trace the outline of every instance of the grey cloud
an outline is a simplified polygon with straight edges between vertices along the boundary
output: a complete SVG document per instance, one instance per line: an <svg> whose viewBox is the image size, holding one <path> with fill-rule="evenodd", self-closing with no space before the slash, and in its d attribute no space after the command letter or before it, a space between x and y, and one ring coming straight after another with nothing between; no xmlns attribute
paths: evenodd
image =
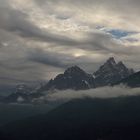
<svg viewBox="0 0 140 140"><path fill-rule="evenodd" d="M75 65L79 65L79 66L85 63L85 61L90 61L85 59L87 58L83 57L75 58L75 57L69 54L65 54L58 52L49 52L45 51L42 49L37 48L35 49L30 51L28 57L29 60L35 62L40 63L46 65L48 65L61 68L64 70L65 69L68 67ZM88 63L92 63L94 62L90 62Z"/></svg>
<svg viewBox="0 0 140 140"><path fill-rule="evenodd" d="M119 9L122 10L117 12L119 12L124 11L133 13L131 12L134 12L139 11L139 7L140 1L138 0L116 0L118 1L114 0L105 0L107 1L101 0L76 0L78 1L72 0L61 0L63 1L57 0L52 0L54 1L49 0L49 2L53 3L54 4L58 4L65 3L65 5L73 4L74 5L79 6L96 7L96 9L99 8L105 8L103 7L107 8L106 7L113 10L117 10ZM37 1L39 0L33 0L37 3L40 4L40 5L45 3L48 2L48 0L43 0ZM132 9L135 11L131 11L127 9ZM100 7L97 7L98 6Z"/></svg>
<svg viewBox="0 0 140 140"><path fill-rule="evenodd" d="M57 53L46 52L48 51L44 51L41 49L37 48L33 50L30 51L32 52L30 52L28 57L29 59L29 60L44 64L46 65L47 64L53 66L65 68L68 64L68 61L67 64L63 62L69 57L66 55L60 55L62 54L55 52Z"/></svg>
<svg viewBox="0 0 140 140"><path fill-rule="evenodd" d="M0 24L0 28L7 30L11 32L14 32L22 37L24 37L33 39L37 40L36 39L52 43L57 43L61 45L74 45L78 43L76 40L68 38L64 36L56 34L53 34L47 31L47 30L45 31L41 29L28 19L28 15L21 11L13 9L8 9L4 7L0 7L0 20L1 20Z"/></svg>
<svg viewBox="0 0 140 140"><path fill-rule="evenodd" d="M24 81L31 81L48 79L57 74L61 72L67 67L74 65L78 65L88 71L93 72L99 65L103 63L107 57L111 56L115 56L117 59L126 61L124 62L131 67L139 69L139 55L140 51L139 47L133 46L127 46L120 44L116 40L112 40L111 36L101 32L95 31L90 31L84 32L85 38L83 39L73 39L67 36L61 35L57 32L53 33L46 29L42 29L33 22L30 18L27 12L20 10L13 9L9 4L8 0L4 1L0 0L0 51L0 77L4 75L4 77L11 79L15 79ZM110 12L116 12L120 16L127 20L132 14L136 20L140 17L136 15L139 13L139 1L133 0L126 0L122 1L110 0L102 1L104 0L86 0L76 0L78 1L70 0L65 0L60 1L56 0L52 1L48 0L36 0L36 4L43 10L45 11L45 3L51 2L53 7L47 9L46 14L54 15L56 19L65 20L69 18L75 18L77 13L75 9L71 9L71 5L75 5L79 9L85 8L85 13L90 9L100 10L101 8L106 9ZM75 57L71 54L66 54L63 52L78 48L86 51L85 56ZM53 10L59 4L63 4L65 13L61 11ZM40 44L46 43L46 46L50 48L56 49L56 52L52 51L46 51ZM92 55L92 52L100 55L95 59L87 55ZM63 53L61 51L57 51L56 47L62 47ZM87 25L92 29L90 25L93 24L87 21ZM3 46L2 43L5 42L9 45L7 46ZM9 80L7 80L7 83L13 83ZM37 45L39 41L40 45ZM6 84L6 78L4 83ZM37 47L34 47L35 44ZM0 84L2 84L1 80Z"/></svg>
<svg viewBox="0 0 140 140"><path fill-rule="evenodd" d="M1 8L0 10L2 11L0 17L0 19L2 20L1 24L0 22L1 28L5 28L10 31L17 33L22 37L26 37L26 38L42 40L43 41L57 44L58 45L68 46L75 47L81 47L82 49L99 50L103 50L111 52L118 52L123 51L123 53L129 53L129 51L128 51L121 46L120 46L117 44L113 41L112 40L110 36L102 33L95 32L87 34L87 38L80 41L66 37L56 33L57 34L53 34L47 31L43 30L38 27L32 22L28 20L28 15L20 11L15 10L11 9L6 9ZM112 46L117 46L118 45L118 47L114 47Z"/></svg>
<svg viewBox="0 0 140 140"><path fill-rule="evenodd" d="M35 49L30 49L27 59L31 61L36 63L40 63L44 65L47 65L60 68L62 69L61 73L62 72L67 68L74 65L77 65L84 69L88 72L89 72L93 73L100 64L98 61L98 60L91 59L91 58L87 56L83 56L75 57L74 56L70 54L66 54L59 52L54 52L44 51L43 49L39 48L33 48ZM66 51L69 50L64 48L65 52ZM102 62L103 62L104 58L100 60ZM105 58L106 59L108 59L108 57ZM74 49L73 52L75 51Z"/></svg>
<svg viewBox="0 0 140 140"><path fill-rule="evenodd" d="M0 20L1 18L3 22L3 26L1 22L1 28L4 28L9 31L14 32L18 34L22 37L33 39L53 43L58 45L62 45L76 47L80 47L83 49L89 49L93 50L98 49L96 50L105 49L110 50L105 46L108 46L109 40L111 43L111 39L108 35L99 33L91 33L86 36L88 36L87 39L81 40L83 41L78 41L61 35L55 34L42 30L38 27L33 24L35 23L33 23L28 20L27 19L27 15L19 11L13 10L9 10L9 13L7 10L7 15L8 15L6 19L4 19L5 17L5 15L0 16Z"/></svg>

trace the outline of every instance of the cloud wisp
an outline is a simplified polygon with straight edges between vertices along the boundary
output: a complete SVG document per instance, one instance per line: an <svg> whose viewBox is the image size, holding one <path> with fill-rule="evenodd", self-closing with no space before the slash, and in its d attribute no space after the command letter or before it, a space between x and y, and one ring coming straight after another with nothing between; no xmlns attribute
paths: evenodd
<svg viewBox="0 0 140 140"><path fill-rule="evenodd" d="M45 96L44 96L37 100L41 102L47 101L45 102L64 102L69 101L75 99L92 98L99 98L103 99L110 98L122 97L129 96L136 96L140 95L140 88L129 88L122 85L123 86L108 87L104 87L95 89L87 90L78 91L68 90L62 91L58 91L54 93L48 94Z"/></svg>

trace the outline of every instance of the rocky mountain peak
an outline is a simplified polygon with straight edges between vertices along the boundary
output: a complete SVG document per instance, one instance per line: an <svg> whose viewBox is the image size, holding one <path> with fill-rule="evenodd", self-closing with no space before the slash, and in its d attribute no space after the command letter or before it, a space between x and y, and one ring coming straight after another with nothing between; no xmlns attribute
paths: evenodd
<svg viewBox="0 0 140 140"><path fill-rule="evenodd" d="M105 64L116 65L116 61L115 61L114 57L110 57L106 62Z"/></svg>
<svg viewBox="0 0 140 140"><path fill-rule="evenodd" d="M54 89L62 90L69 89L73 89L78 90L87 89L104 86L111 85L111 84L121 80L124 78L125 78L132 74L132 70L128 69L123 63L123 62L116 63L114 57L110 57L93 75L91 74L86 73L84 70L77 66L73 66L66 69L64 73L58 75L53 79L50 80L46 85L42 87L42 90L47 91Z"/></svg>
<svg viewBox="0 0 140 140"><path fill-rule="evenodd" d="M72 89L79 90L93 88L94 86L94 79L92 75L87 73L79 67L77 66L72 66L65 70L66 71L62 74L57 75L54 79L51 79L48 83L48 84L41 88L44 90L49 90L47 91L54 89L63 90L68 89Z"/></svg>
<svg viewBox="0 0 140 140"><path fill-rule="evenodd" d="M117 66L123 68L127 68L123 62L121 61L119 62L118 62Z"/></svg>
<svg viewBox="0 0 140 140"><path fill-rule="evenodd" d="M133 74L133 70L132 69L128 69L123 63L122 61L121 61L117 63L116 62L114 58L112 57L108 59L94 74L96 78L95 77L95 82L97 86L106 86L121 80L124 78L128 77L129 75Z"/></svg>
<svg viewBox="0 0 140 140"><path fill-rule="evenodd" d="M65 69L64 75L74 75L79 74L77 75L82 74L86 74L86 72L79 67L77 66L71 66L73 67L69 67L66 71Z"/></svg>

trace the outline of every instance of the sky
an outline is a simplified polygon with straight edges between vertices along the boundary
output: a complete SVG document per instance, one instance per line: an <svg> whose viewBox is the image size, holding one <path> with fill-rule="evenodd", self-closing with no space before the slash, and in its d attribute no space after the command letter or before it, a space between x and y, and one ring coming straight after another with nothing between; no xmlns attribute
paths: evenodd
<svg viewBox="0 0 140 140"><path fill-rule="evenodd" d="M139 6L140 2L139 0L70 0L0 0L0 86L2 87L15 85L21 83L30 83L46 81L54 77L59 73L61 73L68 67L75 65L79 66L89 73L93 73L103 63L110 57L114 56L117 61L122 60L127 66L138 71L140 67L139 61L140 59L140 15L139 17L140 10Z"/></svg>

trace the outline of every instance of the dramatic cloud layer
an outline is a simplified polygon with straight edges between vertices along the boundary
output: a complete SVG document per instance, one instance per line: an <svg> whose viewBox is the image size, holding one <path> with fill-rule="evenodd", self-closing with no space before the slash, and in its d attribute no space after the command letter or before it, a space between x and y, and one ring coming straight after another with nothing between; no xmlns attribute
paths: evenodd
<svg viewBox="0 0 140 140"><path fill-rule="evenodd" d="M94 89L88 90L77 91L69 90L62 91L58 91L52 94L52 93L38 99L36 100L39 102L45 102L43 101L50 102L65 102L75 99L92 98L102 98L100 99L111 98L121 97L130 96L139 96L140 94L140 88L135 88L131 89L123 86L118 86L114 87L106 87Z"/></svg>
<svg viewBox="0 0 140 140"><path fill-rule="evenodd" d="M0 80L1 78L0 85L14 85L18 83L32 83L47 80L61 72L66 68L73 65L78 65L89 72L94 72L100 64L104 62L109 56L114 56L118 61L122 60L129 66L138 71L140 67L139 63L140 55L140 20L139 16L140 8L139 10L140 1L136 0L96 0L48 0L0 0Z"/></svg>

